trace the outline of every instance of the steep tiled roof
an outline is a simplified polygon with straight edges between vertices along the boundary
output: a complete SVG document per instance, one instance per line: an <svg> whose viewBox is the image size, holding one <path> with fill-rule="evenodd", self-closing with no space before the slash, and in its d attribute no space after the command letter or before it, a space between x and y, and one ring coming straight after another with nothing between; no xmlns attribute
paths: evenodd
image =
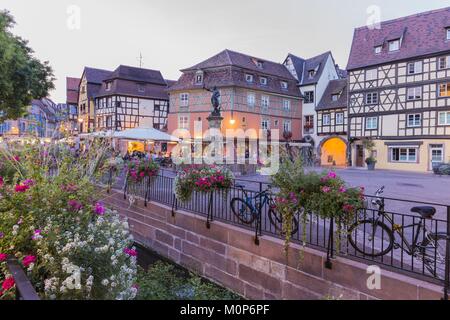
<svg viewBox="0 0 450 320"><path fill-rule="evenodd" d="M292 61L297 74L299 78L300 85L307 85L316 84L319 80L322 74L326 64L328 58L332 53L329 51L314 57L308 59L304 59L300 57L290 54L289 55ZM316 71L313 77L309 76L310 71Z"/></svg>
<svg viewBox="0 0 450 320"><path fill-rule="evenodd" d="M325 91L321 100L318 104L316 108L317 111L321 110L325 110L339 108L347 108L347 79L338 79L336 80L331 80L328 85ZM340 94L338 101L333 101L332 97L336 94Z"/></svg>
<svg viewBox="0 0 450 320"><path fill-rule="evenodd" d="M162 76L160 71L124 66L119 66L108 78L104 80L96 96L97 97L116 95L123 95L137 97L159 99L168 100L167 83ZM106 81L112 81L110 90L106 90Z"/></svg>
<svg viewBox="0 0 450 320"><path fill-rule="evenodd" d="M205 69L226 66L234 66L254 71L263 74L272 75L283 78L292 79L292 76L286 68L282 64L240 53L226 49L218 54L190 68L180 70L183 72L191 70ZM258 61L262 62L262 68L258 67L257 63Z"/></svg>
<svg viewBox="0 0 450 320"><path fill-rule="evenodd" d="M135 67L120 65L117 69L110 74L105 80L119 79L132 81L149 83L161 85L167 85L160 71Z"/></svg>
<svg viewBox="0 0 450 320"><path fill-rule="evenodd" d="M85 67L84 71L88 83L97 84L101 84L103 80L107 78L111 73L110 71L99 69L87 67Z"/></svg>
<svg viewBox="0 0 450 320"><path fill-rule="evenodd" d="M224 50L218 54L190 68L182 70L183 74L177 82L169 87L169 91L200 89L204 86L208 88L216 86L218 87L233 86L248 88L252 90L258 90L280 94L300 97L300 93L296 85L297 81L290 73L283 64L273 62L228 50ZM198 85L194 83L196 72L201 69L204 73L203 84ZM246 81L246 74L250 74L254 76L254 81L250 83ZM260 84L260 77L267 77L267 85ZM282 80L288 83L288 89L283 89L281 85ZM262 66L258 66L258 62L262 63Z"/></svg>
<svg viewBox="0 0 450 320"><path fill-rule="evenodd" d="M446 40L446 28L450 27L450 7L422 13L393 20L382 22L380 29L370 29L367 27L362 27L355 29L352 47L347 68L349 70L411 58L450 50L450 41ZM392 52L388 52L388 41L397 39L402 38L400 51ZM374 48L381 45L383 46L381 53L376 54Z"/></svg>
<svg viewBox="0 0 450 320"><path fill-rule="evenodd" d="M66 77L66 100L67 104L77 104L78 102L78 96L80 80L79 78Z"/></svg>

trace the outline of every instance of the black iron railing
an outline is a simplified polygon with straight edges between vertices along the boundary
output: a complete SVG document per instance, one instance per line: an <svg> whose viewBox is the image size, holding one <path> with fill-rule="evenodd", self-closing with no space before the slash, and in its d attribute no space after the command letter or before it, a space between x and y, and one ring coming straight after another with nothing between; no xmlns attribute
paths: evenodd
<svg viewBox="0 0 450 320"><path fill-rule="evenodd" d="M17 260L13 257L9 257L7 261L7 266L9 271L14 279L15 283L16 291L16 300L40 300L40 299L33 286L27 277L21 266Z"/></svg>
<svg viewBox="0 0 450 320"><path fill-rule="evenodd" d="M332 268L332 260L337 254L353 259L384 266L392 270L411 275L421 279L443 285L444 289L444 298L448 299L450 283L450 205L420 202L389 198L381 198L386 208L382 213L371 205L374 196L366 196L368 207L360 210L354 222L365 221L378 221L382 226L375 233L365 229L369 224L364 224L350 232L351 226L343 226L337 221L322 218L312 213L304 215L298 214L296 218L299 223L298 231L291 236L294 242L328 252L326 267ZM205 217L207 227L215 220L237 225L255 232L255 243L259 243L259 236L268 235L284 239L284 235L280 233L283 223L269 220L268 214L270 207L266 203L261 209L261 214L250 224L244 223L233 214L230 204L232 198L243 197L244 190L233 187L227 191L214 192L209 194L194 192L192 199L184 203L176 200L173 189L174 175L163 172L150 182L147 178L138 183L129 183L127 178L121 180L114 188L123 188L125 198L129 194L143 198L144 202L153 201L172 207L173 216L179 210L187 211ZM267 183L236 179L236 184L244 185L247 196L255 196L268 187ZM437 212L433 219L424 219L419 215L410 213L410 209L415 206L434 206ZM443 246L433 248L430 240L430 235L439 235ZM425 247L428 238L430 243ZM386 251L391 246L392 250ZM340 237L338 242L336 236Z"/></svg>

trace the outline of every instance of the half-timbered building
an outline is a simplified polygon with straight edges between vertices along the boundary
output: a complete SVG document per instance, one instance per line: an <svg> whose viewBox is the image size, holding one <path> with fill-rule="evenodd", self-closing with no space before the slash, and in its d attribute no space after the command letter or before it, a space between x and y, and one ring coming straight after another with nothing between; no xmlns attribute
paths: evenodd
<svg viewBox="0 0 450 320"><path fill-rule="evenodd" d="M332 95L326 90L331 89L330 82L346 77L345 71L341 70L335 62L332 53L329 51L317 56L307 59L302 58L290 53L284 62L284 64L289 71L297 80L299 88L303 99L302 109L303 119L302 134L306 142L310 143L313 149L313 152L322 165L327 165L336 163L341 166L345 165L347 161L341 161L343 155L328 155L328 151L322 152L325 143L331 149L338 150L344 154L346 153L346 147L342 151L342 140L335 139L334 132L330 132L331 137L324 131L332 129L327 127L329 125L322 126L322 117L319 121L318 105L322 103L328 105ZM327 113L324 120L328 119ZM343 100L339 97L339 101ZM323 113L320 113L321 118ZM343 82L336 82L340 84ZM345 145L347 143L345 138Z"/></svg>
<svg viewBox="0 0 450 320"><path fill-rule="evenodd" d="M85 67L79 84L78 105L78 111L79 133L84 133L93 132L95 127L95 97L98 93L102 85L103 80L109 76L111 72L106 70Z"/></svg>
<svg viewBox="0 0 450 320"><path fill-rule="evenodd" d="M96 131L105 130L119 131L139 127L148 127L163 130L167 130L167 120L169 108L169 99L167 91L168 84L159 71L120 65L113 73L112 71L102 82L101 87L95 99L95 125Z"/></svg>
<svg viewBox="0 0 450 320"><path fill-rule="evenodd" d="M347 160L348 144L347 135L348 119L347 100L347 79L343 78L330 81L321 99L316 108L317 118L317 134L321 139L318 150L322 166L347 166Z"/></svg>
<svg viewBox="0 0 450 320"><path fill-rule="evenodd" d="M352 142L351 160L355 166L365 166L364 159L370 156L376 157L378 168L421 171L431 170L434 163L450 162L450 8L445 8L389 21L382 22L380 28L362 27L355 30L354 37L347 70L349 74L349 136ZM363 139L371 139L376 143L371 155L363 146Z"/></svg>

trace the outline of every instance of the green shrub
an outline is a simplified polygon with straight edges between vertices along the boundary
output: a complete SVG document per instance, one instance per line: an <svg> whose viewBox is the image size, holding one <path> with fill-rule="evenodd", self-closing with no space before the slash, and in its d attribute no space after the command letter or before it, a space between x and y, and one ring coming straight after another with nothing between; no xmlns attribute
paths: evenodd
<svg viewBox="0 0 450 320"><path fill-rule="evenodd" d="M141 268L138 271L138 290L137 299L140 300L237 300L241 298L225 289L205 281L201 278L192 274L187 275L185 272L168 263L158 261L146 271Z"/></svg>

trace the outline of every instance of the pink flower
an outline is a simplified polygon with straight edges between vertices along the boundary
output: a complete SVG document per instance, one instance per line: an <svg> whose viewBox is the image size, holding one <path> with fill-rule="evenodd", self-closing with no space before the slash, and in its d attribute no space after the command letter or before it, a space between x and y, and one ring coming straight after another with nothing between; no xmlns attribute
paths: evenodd
<svg viewBox="0 0 450 320"><path fill-rule="evenodd" d="M128 255L133 257L137 257L138 254L136 250L127 248L125 248L124 251L124 253Z"/></svg>
<svg viewBox="0 0 450 320"><path fill-rule="evenodd" d="M14 287L15 283L14 278L12 277L8 277L10 278L5 279L2 285L2 289L5 291L7 291Z"/></svg>
<svg viewBox="0 0 450 320"><path fill-rule="evenodd" d="M349 204L345 204L343 207L344 212L350 213L354 212L355 208L351 205Z"/></svg>
<svg viewBox="0 0 450 320"><path fill-rule="evenodd" d="M340 193L346 193L347 191L347 189L343 186L341 186L339 190Z"/></svg>
<svg viewBox="0 0 450 320"><path fill-rule="evenodd" d="M42 239L42 234L41 236L42 231L40 230L35 230L33 237L32 235L32 240L38 240Z"/></svg>
<svg viewBox="0 0 450 320"><path fill-rule="evenodd" d="M327 177L331 179L335 179L337 176L335 172L329 172L327 176Z"/></svg>
<svg viewBox="0 0 450 320"><path fill-rule="evenodd" d="M0 232L0 239L4 238L4 233L2 232Z"/></svg>
<svg viewBox="0 0 450 320"><path fill-rule="evenodd" d="M7 254L0 253L0 262L2 262L6 261L7 257Z"/></svg>
<svg viewBox="0 0 450 320"><path fill-rule="evenodd" d="M2 178L0 175L0 188L2 188L4 184L3 176Z"/></svg>
<svg viewBox="0 0 450 320"><path fill-rule="evenodd" d="M20 162L20 160L21 160L19 156L14 156L13 158L16 162Z"/></svg>
<svg viewBox="0 0 450 320"><path fill-rule="evenodd" d="M15 192L18 193L23 193L27 191L30 187L29 185L25 185L19 184L15 186Z"/></svg>
<svg viewBox="0 0 450 320"><path fill-rule="evenodd" d="M36 258L35 256L29 255L30 256L26 256L23 260L22 262L24 266L24 267L28 268L31 264L36 262Z"/></svg>
<svg viewBox="0 0 450 320"><path fill-rule="evenodd" d="M83 207L81 203L79 201L75 200L70 200L69 199L68 204L71 209L71 210L75 211L79 211Z"/></svg>
<svg viewBox="0 0 450 320"><path fill-rule="evenodd" d="M322 191L325 193L330 193L331 192L331 188L326 186L322 188Z"/></svg>
<svg viewBox="0 0 450 320"><path fill-rule="evenodd" d="M34 180L28 179L24 181L23 184L24 185L30 187L34 185Z"/></svg>
<svg viewBox="0 0 450 320"><path fill-rule="evenodd" d="M94 210L96 214L102 216L104 215L106 210L102 203L101 202L97 202L95 206Z"/></svg>

